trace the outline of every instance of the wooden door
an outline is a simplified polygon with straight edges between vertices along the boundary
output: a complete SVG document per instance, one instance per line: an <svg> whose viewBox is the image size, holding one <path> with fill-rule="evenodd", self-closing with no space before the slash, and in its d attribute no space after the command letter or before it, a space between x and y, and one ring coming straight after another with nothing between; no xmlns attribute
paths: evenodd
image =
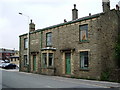
<svg viewBox="0 0 120 90"><path fill-rule="evenodd" d="M66 74L71 74L71 54L70 53L66 53L65 55L66 65Z"/></svg>
<svg viewBox="0 0 120 90"><path fill-rule="evenodd" d="M33 71L36 71L36 55L33 55Z"/></svg>

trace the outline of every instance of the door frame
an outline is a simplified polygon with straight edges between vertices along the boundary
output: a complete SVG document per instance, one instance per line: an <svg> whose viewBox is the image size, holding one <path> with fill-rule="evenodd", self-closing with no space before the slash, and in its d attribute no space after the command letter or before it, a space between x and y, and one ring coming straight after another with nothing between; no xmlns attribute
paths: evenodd
<svg viewBox="0 0 120 90"><path fill-rule="evenodd" d="M37 60L37 55L33 55L33 71L36 71L37 67L37 62L36 64ZM35 58L35 64L34 61L34 56Z"/></svg>

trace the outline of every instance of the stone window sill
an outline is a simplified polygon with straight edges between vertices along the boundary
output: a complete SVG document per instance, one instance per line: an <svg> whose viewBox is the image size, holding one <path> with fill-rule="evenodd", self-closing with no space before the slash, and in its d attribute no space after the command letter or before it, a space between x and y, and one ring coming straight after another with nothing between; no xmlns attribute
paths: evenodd
<svg viewBox="0 0 120 90"><path fill-rule="evenodd" d="M47 69L54 69L54 67L50 66L52 67L47 67Z"/></svg>
<svg viewBox="0 0 120 90"><path fill-rule="evenodd" d="M52 47L52 45L46 45L46 47Z"/></svg>
<svg viewBox="0 0 120 90"><path fill-rule="evenodd" d="M27 48L24 48L24 50L27 50Z"/></svg>
<svg viewBox="0 0 120 90"><path fill-rule="evenodd" d="M79 41L79 44L85 43L89 43L89 41L87 40L85 41Z"/></svg>
<svg viewBox="0 0 120 90"><path fill-rule="evenodd" d="M24 67L28 67L28 65L24 65Z"/></svg>
<svg viewBox="0 0 120 90"><path fill-rule="evenodd" d="M54 67L43 67L40 69L54 69Z"/></svg>
<svg viewBox="0 0 120 90"><path fill-rule="evenodd" d="M87 68L81 68L78 70L83 71L89 71L91 69Z"/></svg>

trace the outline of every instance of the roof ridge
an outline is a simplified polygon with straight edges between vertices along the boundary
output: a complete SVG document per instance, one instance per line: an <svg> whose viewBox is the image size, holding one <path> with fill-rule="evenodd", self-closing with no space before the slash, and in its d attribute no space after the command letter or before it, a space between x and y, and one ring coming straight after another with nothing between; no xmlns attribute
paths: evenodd
<svg viewBox="0 0 120 90"><path fill-rule="evenodd" d="M41 29L38 29L32 32L29 32L32 34L33 33L42 31L54 28L61 26L70 24L75 23L81 21L90 19L98 17L102 14L104 13L102 12L103 13L92 14L94 15L82 17L75 20L73 20L66 22L54 25L49 26ZM26 33L27 34L20 35L20 37L28 34Z"/></svg>

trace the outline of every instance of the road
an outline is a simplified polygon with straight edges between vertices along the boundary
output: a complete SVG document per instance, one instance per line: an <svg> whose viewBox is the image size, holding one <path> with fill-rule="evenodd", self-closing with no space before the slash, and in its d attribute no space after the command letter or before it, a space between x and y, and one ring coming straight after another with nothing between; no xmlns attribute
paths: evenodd
<svg viewBox="0 0 120 90"><path fill-rule="evenodd" d="M99 85L95 85L94 83L90 83L82 82L80 80L69 78L54 76L50 76L35 74L20 72L16 71L2 70L2 88L106 88L105 86Z"/></svg>

